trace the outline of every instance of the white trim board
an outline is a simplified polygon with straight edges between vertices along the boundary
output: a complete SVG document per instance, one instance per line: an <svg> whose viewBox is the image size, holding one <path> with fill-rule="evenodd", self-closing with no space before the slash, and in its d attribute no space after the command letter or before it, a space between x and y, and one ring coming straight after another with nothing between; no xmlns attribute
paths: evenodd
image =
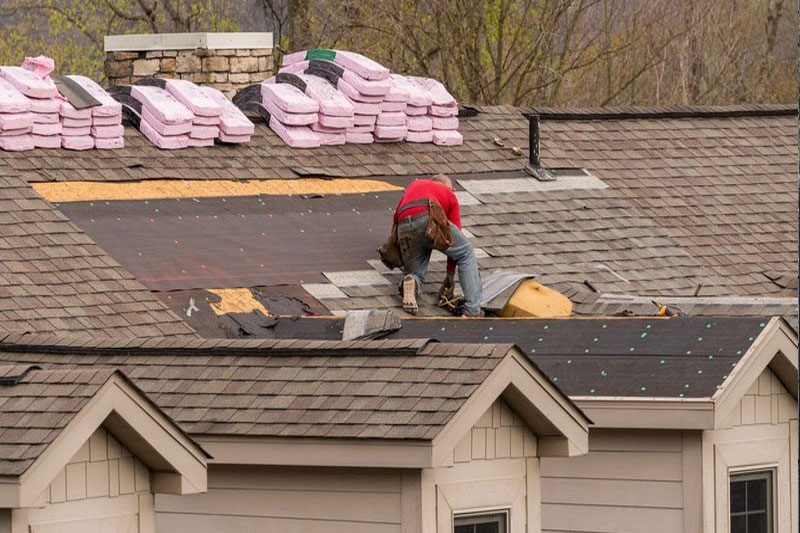
<svg viewBox="0 0 800 533"><path fill-rule="evenodd" d="M273 34L269 32L209 32L207 33L174 33L152 34L110 35L104 37L104 51L153 51L195 49L199 48L210 49L273 49Z"/></svg>

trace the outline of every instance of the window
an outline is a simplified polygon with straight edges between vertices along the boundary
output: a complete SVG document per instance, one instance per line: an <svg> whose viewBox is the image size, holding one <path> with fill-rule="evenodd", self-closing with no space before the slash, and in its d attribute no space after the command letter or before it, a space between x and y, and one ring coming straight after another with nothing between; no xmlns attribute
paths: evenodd
<svg viewBox="0 0 800 533"><path fill-rule="evenodd" d="M773 533L772 522L773 503L772 490L772 481L773 475L772 471L761 471L730 475L730 533Z"/></svg>
<svg viewBox="0 0 800 533"><path fill-rule="evenodd" d="M487 513L456 515L454 518L454 533L508 533L508 511L500 511Z"/></svg>

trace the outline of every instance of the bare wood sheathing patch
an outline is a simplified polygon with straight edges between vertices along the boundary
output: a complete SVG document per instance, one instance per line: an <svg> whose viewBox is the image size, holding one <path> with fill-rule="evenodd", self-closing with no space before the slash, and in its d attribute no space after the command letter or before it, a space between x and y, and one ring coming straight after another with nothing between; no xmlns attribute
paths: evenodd
<svg viewBox="0 0 800 533"><path fill-rule="evenodd" d="M262 303L255 299L249 288L228 288L226 289L208 289L209 292L220 297L220 302L216 303L212 302L209 305L216 315L224 315L230 313L250 313L256 310L260 311L266 316L270 315L269 311L264 307Z"/></svg>
<svg viewBox="0 0 800 533"><path fill-rule="evenodd" d="M242 181L224 180L149 180L133 182L100 182L80 181L37 183L33 184L34 189L43 197L52 202L73 202L107 200L138 200L168 198L228 197L241 196L278 195L353 194L402 190L402 188L379 180L341 178L333 179L309 178Z"/></svg>

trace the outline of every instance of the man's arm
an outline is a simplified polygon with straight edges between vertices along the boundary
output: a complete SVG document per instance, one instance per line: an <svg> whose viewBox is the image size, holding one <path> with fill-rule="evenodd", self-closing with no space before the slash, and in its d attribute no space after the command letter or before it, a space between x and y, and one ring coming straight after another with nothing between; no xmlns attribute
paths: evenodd
<svg viewBox="0 0 800 533"><path fill-rule="evenodd" d="M449 190L449 199L448 220L452 223L460 230L462 228L460 216L460 206L456 197L452 190ZM456 264L448 258L447 263L447 270L448 278L451 278L450 285L454 284L452 280L456 270ZM444 283L448 283L446 279Z"/></svg>

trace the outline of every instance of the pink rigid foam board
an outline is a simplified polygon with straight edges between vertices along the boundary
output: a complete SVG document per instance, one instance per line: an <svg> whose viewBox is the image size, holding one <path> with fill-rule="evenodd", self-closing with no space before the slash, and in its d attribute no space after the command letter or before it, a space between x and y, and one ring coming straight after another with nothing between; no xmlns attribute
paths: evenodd
<svg viewBox="0 0 800 533"><path fill-rule="evenodd" d="M384 101L400 103L407 103L409 99L410 95L409 91L405 88L401 86L397 85L391 85L388 91L384 97Z"/></svg>
<svg viewBox="0 0 800 533"><path fill-rule="evenodd" d="M303 73L309 66L309 62L304 60L289 64L285 64L279 69L278 73L289 73L296 74Z"/></svg>
<svg viewBox="0 0 800 533"><path fill-rule="evenodd" d="M124 148L124 137L117 137L115 138L95 138L94 141L96 149L119 149Z"/></svg>
<svg viewBox="0 0 800 533"><path fill-rule="evenodd" d="M458 131L452 130L433 130L433 143L440 146L454 146L463 144L463 137Z"/></svg>
<svg viewBox="0 0 800 533"><path fill-rule="evenodd" d="M34 114L29 112L20 112L18 113L0 113L0 129L6 130L17 129L30 129L34 123Z"/></svg>
<svg viewBox="0 0 800 533"><path fill-rule="evenodd" d="M195 115L193 122L192 120L193 125L214 126L218 126L221 120L221 116L217 116L209 117Z"/></svg>
<svg viewBox="0 0 800 533"><path fill-rule="evenodd" d="M31 133L38 136L56 136L62 134L62 126L60 123L50 124L44 124L34 123L31 130Z"/></svg>
<svg viewBox="0 0 800 533"><path fill-rule="evenodd" d="M188 135L178 135L164 136L160 134L146 121L142 120L140 124L140 130L151 143L162 149L181 149L189 146L189 139Z"/></svg>
<svg viewBox="0 0 800 533"><path fill-rule="evenodd" d="M73 150L86 150L94 148L94 140L90 135L80 136L65 136L61 135L61 144L62 148Z"/></svg>
<svg viewBox="0 0 800 533"><path fill-rule="evenodd" d="M370 80L386 80L390 73L389 69L370 59L362 55L353 52L337 50L333 61L352 71L364 78Z"/></svg>
<svg viewBox="0 0 800 533"><path fill-rule="evenodd" d="M330 116L321 113L316 116L318 116L318 123L323 126L331 128L346 128L354 126L354 116L352 115L348 117L336 116Z"/></svg>
<svg viewBox="0 0 800 533"><path fill-rule="evenodd" d="M409 130L405 138L406 142L425 143L429 143L433 141L433 136L434 134L432 130L424 131L413 131Z"/></svg>
<svg viewBox="0 0 800 533"><path fill-rule="evenodd" d="M345 139L346 143L351 144L369 144L374 142L373 134L369 133L365 133L351 132L349 131L345 133Z"/></svg>
<svg viewBox="0 0 800 533"><path fill-rule="evenodd" d="M275 84L266 84L262 83L261 87L262 101L265 105L267 101L273 102L274 106L286 112L304 114L317 113L319 110L319 103L315 100L306 95L296 87L290 84L283 83Z"/></svg>
<svg viewBox="0 0 800 533"><path fill-rule="evenodd" d="M143 105L142 110L142 121L148 123L154 131L163 136L181 135L188 134L192 128L192 122L190 121L179 123L166 124L162 122L155 117L149 107Z"/></svg>
<svg viewBox="0 0 800 533"><path fill-rule="evenodd" d="M339 127L333 127L321 125L320 123L315 123L310 126L311 130L317 133L327 133L332 134L343 133L346 129Z"/></svg>
<svg viewBox="0 0 800 533"><path fill-rule="evenodd" d="M251 140L251 134L228 134L221 130L218 138L221 142L233 144L246 143Z"/></svg>
<svg viewBox="0 0 800 533"><path fill-rule="evenodd" d="M317 122L318 116L317 112L305 113L288 112L278 107L274 101L265 98L262 104L272 116L276 118L282 123L288 125L293 125L297 126L310 125ZM277 86L284 85L286 84L280 84Z"/></svg>
<svg viewBox="0 0 800 533"><path fill-rule="evenodd" d="M166 90L189 110L196 115L203 116L221 116L223 107L210 97L199 87L188 80L168 79L166 82Z"/></svg>
<svg viewBox="0 0 800 533"><path fill-rule="evenodd" d="M356 89L348 82L344 79L340 78L337 84L337 88L352 101L375 104L380 104L383 100L383 94L379 95L367 95L363 94Z"/></svg>
<svg viewBox="0 0 800 533"><path fill-rule="evenodd" d="M379 104L374 104L354 101L348 97L348 98L353 105L355 114L366 115L373 115L378 116L381 112L381 108Z"/></svg>
<svg viewBox="0 0 800 533"><path fill-rule="evenodd" d="M411 116L415 116L426 115L428 112L428 108L426 105L425 107L417 106L407 105L404 111L406 115Z"/></svg>
<svg viewBox="0 0 800 533"><path fill-rule="evenodd" d="M193 138L190 136L188 143L188 147L208 147L214 145L214 141L216 137L204 138Z"/></svg>
<svg viewBox="0 0 800 533"><path fill-rule="evenodd" d="M60 101L59 113L61 117L80 120L87 120L91 121L92 113L92 108L77 109L70 103L66 101Z"/></svg>
<svg viewBox="0 0 800 533"><path fill-rule="evenodd" d="M430 116L443 117L452 117L457 116L458 112L458 106L443 106L431 105L428 109L428 113Z"/></svg>
<svg viewBox="0 0 800 533"><path fill-rule="evenodd" d="M289 146L295 148L312 148L320 146L320 136L314 132L307 126L288 126L281 123L273 117L271 117L269 123L270 128Z"/></svg>
<svg viewBox="0 0 800 533"><path fill-rule="evenodd" d="M22 67L27 70L32 72L40 78L48 78L49 74L55 69L55 63L53 59L46 56L41 55L34 57L26 57L22 63Z"/></svg>
<svg viewBox="0 0 800 533"><path fill-rule="evenodd" d="M354 126L372 126L376 123L377 115L366 115L354 114Z"/></svg>
<svg viewBox="0 0 800 533"><path fill-rule="evenodd" d="M34 123L51 124L60 123L60 117L58 113L34 113Z"/></svg>
<svg viewBox="0 0 800 533"><path fill-rule="evenodd" d="M219 126L220 130L220 138L224 136L229 139L248 137L248 140L229 140L224 142L245 142L249 141L249 137L254 133L254 125L247 116L218 90L210 87L203 87L203 90L223 107L223 112L221 117Z"/></svg>
<svg viewBox="0 0 800 533"><path fill-rule="evenodd" d="M374 130L374 125L360 126L356 126L358 125L348 128L346 130L347 133L372 133Z"/></svg>
<svg viewBox="0 0 800 533"><path fill-rule="evenodd" d="M411 80L404 76L396 74L391 74L389 79L392 85L405 89L409 93L408 104L418 107L425 107L432 104L432 97L429 91L415 83Z"/></svg>
<svg viewBox="0 0 800 533"><path fill-rule="evenodd" d="M205 126L193 125L189 134L190 139L199 139L203 140L216 138L219 134L219 128L216 126ZM198 146L195 143L194 146Z"/></svg>
<svg viewBox="0 0 800 533"><path fill-rule="evenodd" d="M33 72L20 67L8 66L2 66L0 69L0 75L9 82L25 96L36 98L52 98L57 96L58 92L54 82L48 78L44 79L39 77Z"/></svg>
<svg viewBox="0 0 800 533"><path fill-rule="evenodd" d="M427 90L430 94L432 99L431 104L439 106L456 106L457 104L455 99L446 89L442 83L436 80L429 78L409 76L407 79L419 86Z"/></svg>
<svg viewBox="0 0 800 533"><path fill-rule="evenodd" d="M296 75L306 83L306 95L319 103L319 112L331 116L352 116L354 112L353 106L350 102L344 95L340 93L324 79L315 76L304 74L298 74Z"/></svg>
<svg viewBox="0 0 800 533"><path fill-rule="evenodd" d="M54 113L58 116L62 100L54 98L30 98L30 111L37 113L45 113L50 114Z"/></svg>
<svg viewBox="0 0 800 533"><path fill-rule="evenodd" d="M117 125L121 124L122 120L121 114L116 116L92 116L92 125L97 126L110 126Z"/></svg>
<svg viewBox="0 0 800 533"><path fill-rule="evenodd" d="M375 137L379 139L403 139L406 135L408 131L406 126L391 126L376 124L374 132Z"/></svg>
<svg viewBox="0 0 800 533"><path fill-rule="evenodd" d="M362 95L371 96L380 96L384 97L390 90L390 85L388 81L384 80L377 81L365 79L356 73L345 68L340 81L343 80Z"/></svg>
<svg viewBox="0 0 800 533"><path fill-rule="evenodd" d="M27 135L31 133L31 128L30 127L26 128L8 129L6 130L0 129L0 136L5 137L15 137Z"/></svg>
<svg viewBox="0 0 800 533"><path fill-rule="evenodd" d="M376 123L377 125L386 126L405 126L407 118L406 113L398 112L385 112L378 115Z"/></svg>
<svg viewBox="0 0 800 533"><path fill-rule="evenodd" d="M131 88L131 95L143 104L143 109L149 109L153 117L163 124L175 124L190 123L194 117L194 114L165 90L154 86L143 86L133 85Z"/></svg>
<svg viewBox="0 0 800 533"><path fill-rule="evenodd" d="M346 143L346 135L343 129L342 132L334 133L314 132L319 136L321 145L341 145Z"/></svg>
<svg viewBox="0 0 800 533"><path fill-rule="evenodd" d="M61 117L61 124L65 127L75 128L86 127L91 127L93 123L91 117L80 119L71 118L65 117Z"/></svg>
<svg viewBox="0 0 800 533"><path fill-rule="evenodd" d="M0 112L5 113L19 113L29 111L31 107L28 97L26 97L7 80L0 78Z"/></svg>
<svg viewBox="0 0 800 533"><path fill-rule="evenodd" d="M405 102L384 101L380 104L380 108L382 112L405 112L407 105Z"/></svg>
<svg viewBox="0 0 800 533"><path fill-rule="evenodd" d="M91 126L91 135L96 138L114 138L123 137L124 133L124 128L120 123L119 125L109 126Z"/></svg>
<svg viewBox="0 0 800 533"><path fill-rule="evenodd" d="M430 131L433 127L433 122L431 117L425 116L407 116L407 124L409 131Z"/></svg>
<svg viewBox="0 0 800 533"><path fill-rule="evenodd" d="M61 135L65 137L81 137L85 136L87 137L91 136L91 126L79 127L68 127L62 125L62 130Z"/></svg>
<svg viewBox="0 0 800 533"><path fill-rule="evenodd" d="M35 147L32 136L28 134L12 136L5 137L0 135L0 149L8 151L22 151L31 150Z"/></svg>
<svg viewBox="0 0 800 533"><path fill-rule="evenodd" d="M42 135L32 134L33 143L36 148L43 148L52 149L61 148L61 135L58 134L54 135Z"/></svg>
<svg viewBox="0 0 800 533"><path fill-rule="evenodd" d="M95 106L91 108L91 113L93 117L100 117L121 116L122 108L121 104L115 100L98 84L92 80L84 76L76 75L69 75L68 77L74 81L88 92L92 96L100 102L101 106Z"/></svg>
<svg viewBox="0 0 800 533"><path fill-rule="evenodd" d="M457 116L447 117L440 117L435 116L431 117L432 121L432 125L433 129L440 130L457 130L459 126L459 121Z"/></svg>

